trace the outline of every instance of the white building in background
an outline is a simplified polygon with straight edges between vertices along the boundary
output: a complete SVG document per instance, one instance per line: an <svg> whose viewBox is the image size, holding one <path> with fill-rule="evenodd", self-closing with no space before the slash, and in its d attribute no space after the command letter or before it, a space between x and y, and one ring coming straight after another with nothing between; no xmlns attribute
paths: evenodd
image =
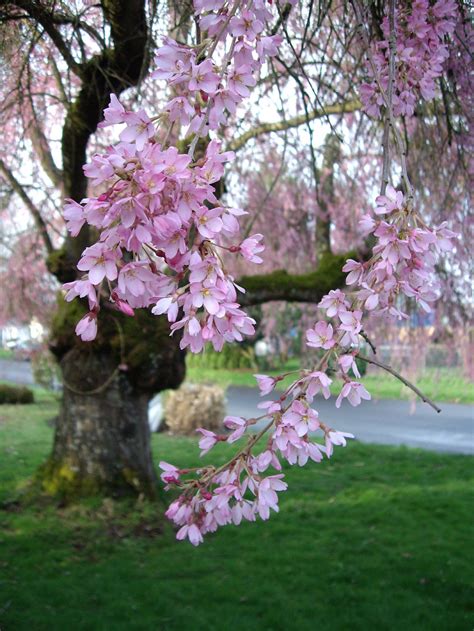
<svg viewBox="0 0 474 631"><path fill-rule="evenodd" d="M0 346L3 348L9 348L13 349L19 347L40 343L44 338L46 331L39 321L33 318L29 324L21 324L10 322L0 328Z"/></svg>

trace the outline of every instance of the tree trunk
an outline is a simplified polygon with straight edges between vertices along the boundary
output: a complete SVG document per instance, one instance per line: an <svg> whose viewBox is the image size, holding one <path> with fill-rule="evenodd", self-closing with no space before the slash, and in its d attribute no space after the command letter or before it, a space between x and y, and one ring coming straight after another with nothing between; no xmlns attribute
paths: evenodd
<svg viewBox="0 0 474 631"><path fill-rule="evenodd" d="M122 495L128 493L140 493L153 498L156 488L156 477L152 461L148 420L148 406L150 395L135 388L125 372L120 371L109 356L94 354L82 354L72 350L61 360L64 388L64 393L51 456L43 469L42 486L46 492L71 499L75 496L100 493L111 495Z"/></svg>
<svg viewBox="0 0 474 631"><path fill-rule="evenodd" d="M178 387L185 376L185 353L179 349L179 337L170 337L167 320L142 311L131 319L117 312L102 312L99 316L99 335L93 343L83 343L75 336L73 323L85 308L81 303L66 303L61 300L52 328L51 349L60 361L63 378L63 398L56 426L52 452L46 463L40 468L37 478L44 492L69 501L81 496L100 494L118 496L129 494L142 494L152 498L156 492L156 477L151 454L148 418L148 404L153 394L165 389Z"/></svg>
<svg viewBox="0 0 474 631"><path fill-rule="evenodd" d="M37 475L45 492L67 498L95 493L118 494L132 492L154 495L156 481L151 456L148 423L148 402L152 395L166 388L178 388L184 377L184 354L179 348L180 335L170 338L167 320L144 312L128 319L111 309L106 300L99 315L99 336L93 344L84 344L73 334L76 324L86 311L86 306L79 301L68 305L60 295L51 333L50 348L60 362L64 378L64 396L56 428L52 453ZM81 55L72 55L60 27L67 15L53 3L29 2L12 2L12 19L17 19L18 8L39 32L46 32L75 77L74 98L67 103L62 134L62 170L54 173L53 180L61 178L64 197L80 202L87 194L88 181L83 171L90 139L95 132L112 93L119 95L125 90L139 84L148 67L153 39L147 24L147 3L143 0L102 0L96 4L102 11L107 35L101 49L96 50L86 59ZM61 283L77 278L76 264L83 250L95 240L95 232L85 225L76 238L67 237L61 249L55 250L48 257L48 267ZM183 12L182 30L192 16L192 2L176 3L176 13ZM78 20L73 26L81 42L82 21Z"/></svg>

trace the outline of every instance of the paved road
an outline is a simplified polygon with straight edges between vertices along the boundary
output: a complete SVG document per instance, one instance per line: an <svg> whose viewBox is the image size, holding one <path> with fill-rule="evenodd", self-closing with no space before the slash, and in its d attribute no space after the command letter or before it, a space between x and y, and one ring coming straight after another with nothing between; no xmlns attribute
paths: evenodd
<svg viewBox="0 0 474 631"><path fill-rule="evenodd" d="M25 361L12 360L0 359L0 380L5 380L20 384L29 385L33 385L34 381L31 366L29 362Z"/></svg>
<svg viewBox="0 0 474 631"><path fill-rule="evenodd" d="M381 400L365 402L353 409L345 400L339 409L335 408L334 399L326 400L317 398L314 404L324 422L336 429L353 433L361 442L419 447L438 451L470 454L474 454L474 406L440 403L442 411L439 415L427 405L421 402L413 403L409 401ZM228 413L248 417L258 414L256 406L261 399L257 391L250 388L232 387L227 390Z"/></svg>
<svg viewBox="0 0 474 631"><path fill-rule="evenodd" d="M445 452L474 454L474 406L442 403L442 412L438 415L428 406L420 402L381 400L366 402L356 408L352 408L345 400L340 409L335 408L334 401L321 399L315 405L323 421L337 429L353 433L361 442L413 446ZM257 390L241 387L230 387L227 392L228 413L246 417L254 416L258 413L257 404L261 400ZM0 379L26 384L32 384L33 380L30 363L10 360L0 360ZM161 413L160 397L155 397L150 406L150 422L154 429L158 426Z"/></svg>

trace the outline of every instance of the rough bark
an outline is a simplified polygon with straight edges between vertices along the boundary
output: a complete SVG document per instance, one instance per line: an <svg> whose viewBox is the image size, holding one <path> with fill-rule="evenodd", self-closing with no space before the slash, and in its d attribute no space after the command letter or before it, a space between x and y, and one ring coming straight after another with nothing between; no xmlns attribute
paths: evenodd
<svg viewBox="0 0 474 631"><path fill-rule="evenodd" d="M135 389L126 374L117 370L112 358L102 354L81 354L73 349L66 354L61 363L64 380L64 393L51 456L40 472L42 488L49 494L58 495L69 500L85 495L103 493L111 495L122 495L126 493L141 493L149 497L154 497L156 488L156 477L152 462L148 421L148 410L149 394Z"/></svg>
<svg viewBox="0 0 474 631"><path fill-rule="evenodd" d="M141 310L133 319L111 310L102 310L99 319L99 335L93 343L83 343L74 333L74 322L86 312L85 306L79 303L65 303L61 297L52 328L51 348L60 362L64 383L63 399L57 423L52 454L37 475L43 491L70 500L84 495L100 493L110 495L137 493L152 497L156 489L156 478L151 456L148 420L148 403L153 394L167 388L177 388L184 378L184 352L178 349L179 338L170 338L168 322Z"/></svg>

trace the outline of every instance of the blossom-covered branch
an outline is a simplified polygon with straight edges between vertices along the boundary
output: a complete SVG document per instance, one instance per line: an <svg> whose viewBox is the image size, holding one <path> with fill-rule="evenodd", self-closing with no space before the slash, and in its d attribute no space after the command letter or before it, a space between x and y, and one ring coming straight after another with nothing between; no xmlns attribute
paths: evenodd
<svg viewBox="0 0 474 631"><path fill-rule="evenodd" d="M208 341L219 351L226 341L240 340L254 332L254 321L239 308L237 292L242 290L226 271L220 253L238 254L255 263L261 263L262 235L255 235L229 246L220 242L221 236L235 238L239 230L238 217L245 213L239 208L223 207L215 194L215 185L223 176L225 163L233 160L233 152L222 152L217 138L209 142L203 155L195 158L198 140L219 129L256 84L256 75L267 57L275 54L281 37L263 35L265 25L272 16L263 3L195 2L201 32L208 36L194 46L182 44L168 38L156 54L153 78L167 82L177 95L166 104L162 113L151 119L143 109L133 113L125 108L113 94L101 127L123 125L119 142L102 155L94 155L84 170L94 186L105 186L106 192L97 197L85 199L81 204L70 200L64 214L71 234L76 236L85 222L101 231L98 242L86 249L78 264L79 271L88 272L82 279L66 284L67 300L87 296L90 310L78 324L76 331L85 342L96 337L101 292L108 290L111 301L124 313L132 315L135 308L151 307L154 314L166 314L174 330L183 329L181 346L198 353ZM166 143L174 126L187 127L186 136L190 139L188 153Z"/></svg>
<svg viewBox="0 0 474 631"><path fill-rule="evenodd" d="M95 338L101 294L107 292L117 308L132 316L134 308L151 307L154 314L167 314L172 331L183 329L182 347L198 353L209 340L218 351L226 341L240 340L244 334L252 334L254 322L239 307L235 280L227 273L222 256L238 254L255 263L261 262L262 234L227 244L238 232L238 218L245 211L222 206L216 195L216 183L222 178L225 163L233 161L232 152L221 152L220 142L214 137L199 154L199 139L215 133L248 95L266 58L275 55L282 38L278 35L264 35L266 25L271 21L273 4L262 0L195 0L196 19L203 37L194 47L168 39L157 53L154 77L173 87L174 95L159 115L150 118L144 110L128 112L114 95L106 111L103 126L124 125L119 142L102 155L95 155L84 170L94 185L107 188L100 196L68 204L65 215L74 236L85 222L99 230L99 241L85 250L78 266L85 276L66 286L68 301L78 295L89 300L90 311L78 324L77 331L84 341ZM201 454L205 454L220 442L246 441L229 461L220 467L204 466L190 471L162 461L162 478L168 488L175 487L181 492L166 514L179 528L177 537L198 545L205 534L227 524L269 518L271 510L278 511L278 493L286 490L281 461L302 466L310 460L320 462L353 435L330 428L313 408L316 394L329 398L334 373L343 382L334 405L341 406L346 399L352 407L372 398L361 381L356 359L364 341L363 318L407 319L406 302L416 302L425 312L440 294L434 268L441 254L452 248L454 235L444 223L430 229L416 209L406 167L403 143L394 118L406 112L399 108L402 65L395 61L405 30L395 28L395 5L392 1L392 18L383 22L389 50L379 58L369 49L369 61L386 119L384 181L373 212L362 217L360 231L376 240L368 261L347 260L342 270L347 274L347 291L332 289L318 304L326 315L306 332L306 344L320 354L314 367L300 370L277 400L265 400L259 405L262 415L248 419L231 415L224 419L227 435L199 429ZM255 375L262 396L267 396L285 376ZM446 33L445 15L451 5L439 0L430 24ZM188 153L168 142L174 127L186 127ZM402 166L405 192L397 190L389 183L396 156ZM367 42L362 9L354 2L363 40ZM318 431L324 442L313 439Z"/></svg>

